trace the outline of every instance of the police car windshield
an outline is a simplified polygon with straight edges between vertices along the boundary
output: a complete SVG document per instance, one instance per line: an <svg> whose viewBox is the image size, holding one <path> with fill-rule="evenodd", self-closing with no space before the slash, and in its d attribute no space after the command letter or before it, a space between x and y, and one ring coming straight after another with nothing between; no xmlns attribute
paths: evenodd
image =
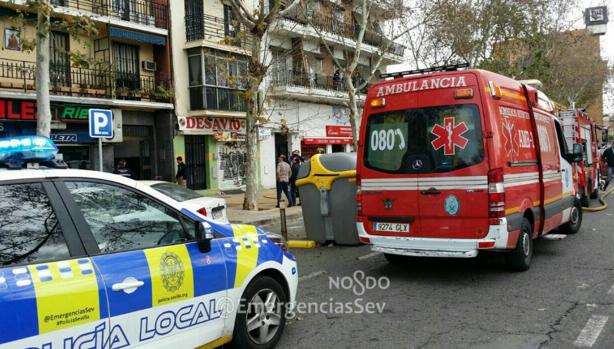
<svg viewBox="0 0 614 349"><path fill-rule="evenodd" d="M170 183L158 183L151 186L153 188L163 194L169 197L178 202L182 202L195 199L202 198L203 196L194 191L180 186L176 184Z"/></svg>
<svg viewBox="0 0 614 349"><path fill-rule="evenodd" d="M365 165L369 168L383 172L394 173L429 173L446 172L463 168L480 163L484 156L481 127L478 106L471 104L432 107L388 112L370 115L368 119L364 153Z"/></svg>

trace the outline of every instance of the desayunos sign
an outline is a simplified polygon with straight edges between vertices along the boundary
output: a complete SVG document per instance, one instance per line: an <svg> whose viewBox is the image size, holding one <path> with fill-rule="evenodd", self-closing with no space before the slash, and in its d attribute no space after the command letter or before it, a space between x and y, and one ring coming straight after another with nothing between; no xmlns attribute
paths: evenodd
<svg viewBox="0 0 614 349"><path fill-rule="evenodd" d="M245 133L245 119L228 118L206 117L200 117L186 116L184 117L178 117L179 126L180 130L190 133L212 134L218 131Z"/></svg>

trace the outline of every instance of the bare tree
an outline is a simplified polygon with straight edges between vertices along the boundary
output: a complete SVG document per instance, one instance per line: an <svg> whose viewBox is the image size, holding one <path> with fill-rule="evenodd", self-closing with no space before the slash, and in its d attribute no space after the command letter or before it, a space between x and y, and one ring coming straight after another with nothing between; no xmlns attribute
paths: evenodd
<svg viewBox="0 0 614 349"><path fill-rule="evenodd" d="M343 22L330 32L316 23L319 15L318 11L313 9L317 2L307 2L303 8L303 14L306 20L318 35L323 46L331 57L335 66L341 73L341 79L348 96L346 104L349 109L349 119L352 130L353 146L357 150L357 121L359 114L360 93L365 90L379 71L386 59L391 60L391 53L398 57L403 55L403 47L394 42L418 26L409 24L402 18L409 18L412 10L401 1L371 0L362 0L357 2L349 1L342 1L345 13ZM368 71L358 72L358 68L361 58L366 58L368 54L372 60ZM335 50L342 50L343 60L339 59L335 54ZM376 36L378 40L370 40L367 44L367 38ZM377 45L374 41L378 41Z"/></svg>
<svg viewBox="0 0 614 349"><path fill-rule="evenodd" d="M269 3L264 0L258 0L255 9L251 10L243 0L228 0L237 18L252 38L251 53L248 64L245 97L247 102L246 123L246 188L243 209L248 210L257 210L258 180L257 155L258 137L258 124L263 110L264 100L259 93L269 67L266 60L266 53L268 49L266 45L270 31L277 19L285 15L296 7L300 0L294 0L287 6L282 9L282 4L280 0L274 0Z"/></svg>

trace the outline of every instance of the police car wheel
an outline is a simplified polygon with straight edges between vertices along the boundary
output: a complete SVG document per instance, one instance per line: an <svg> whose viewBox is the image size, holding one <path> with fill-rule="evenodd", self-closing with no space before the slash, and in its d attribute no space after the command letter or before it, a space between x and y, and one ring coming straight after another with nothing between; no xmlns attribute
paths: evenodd
<svg viewBox="0 0 614 349"><path fill-rule="evenodd" d="M507 254L506 259L507 264L510 269L516 271L525 271L529 269L533 254L533 250L532 227L527 218L523 218L521 225L520 233L517 244L514 250L513 250Z"/></svg>
<svg viewBox="0 0 614 349"><path fill-rule="evenodd" d="M230 347L235 348L265 349L274 348L281 336L285 325L285 305L287 302L287 297L281 285L273 278L266 276L261 276L252 281L247 287L241 300L241 311L237 316L233 336L233 340Z"/></svg>
<svg viewBox="0 0 614 349"><path fill-rule="evenodd" d="M561 232L565 234L574 234L578 232L581 226L582 220L582 208L578 202L576 201L571 209L570 216L570 221L567 223L561 226Z"/></svg>

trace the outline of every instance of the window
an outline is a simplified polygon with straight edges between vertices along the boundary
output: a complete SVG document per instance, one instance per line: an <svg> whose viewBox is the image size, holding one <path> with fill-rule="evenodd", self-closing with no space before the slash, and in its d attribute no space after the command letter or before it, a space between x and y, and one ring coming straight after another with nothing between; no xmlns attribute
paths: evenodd
<svg viewBox="0 0 614 349"><path fill-rule="evenodd" d="M365 139L365 162L367 167L384 172L395 173L423 173L446 172L463 168L479 163L483 160L484 152L479 111L476 105L452 105L396 111L372 115L368 117L367 132Z"/></svg>
<svg viewBox="0 0 614 349"><path fill-rule="evenodd" d="M67 187L89 226L97 242L101 252L106 253L127 250L147 248L193 240L193 235L189 233L190 223L184 221L173 211L141 194L117 186L92 182L66 182Z"/></svg>
<svg viewBox="0 0 614 349"><path fill-rule="evenodd" d="M52 84L57 84L61 86L70 86L70 70L71 66L69 54L70 50L69 43L69 35L66 33L51 31L50 34L50 79Z"/></svg>
<svg viewBox="0 0 614 349"><path fill-rule="evenodd" d="M209 50L205 52L199 52L189 51L188 54L190 89L190 108L193 110L206 109L240 111L246 111L246 104L240 92L246 88L247 62L246 57L229 55L220 51L213 51Z"/></svg>
<svg viewBox="0 0 614 349"><path fill-rule="evenodd" d="M48 197L41 184L37 183L23 184L0 185L0 239L0 266L65 259L70 256L62 231Z"/></svg>
<svg viewBox="0 0 614 349"><path fill-rule="evenodd" d="M139 47L137 46L117 43L113 43L113 62L117 76L116 80L117 88L126 88L130 90L135 90L140 88L139 54Z"/></svg>
<svg viewBox="0 0 614 349"><path fill-rule="evenodd" d="M239 35L240 31L240 24L231 6L227 5L224 5L224 28L226 37L235 38ZM240 45L240 42L236 41L237 42L231 42L231 44Z"/></svg>
<svg viewBox="0 0 614 349"><path fill-rule="evenodd" d="M186 0L184 4L185 8L185 15L186 37L186 41L199 40L204 39L204 23L203 0Z"/></svg>

